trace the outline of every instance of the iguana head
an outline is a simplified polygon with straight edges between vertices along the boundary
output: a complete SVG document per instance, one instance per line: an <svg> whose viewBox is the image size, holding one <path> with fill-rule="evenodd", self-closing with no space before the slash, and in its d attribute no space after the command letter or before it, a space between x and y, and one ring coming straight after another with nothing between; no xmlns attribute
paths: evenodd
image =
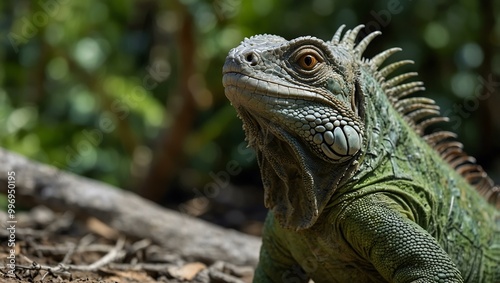
<svg viewBox="0 0 500 283"><path fill-rule="evenodd" d="M314 223L336 188L355 169L356 159L362 153L365 141L363 123L364 99L357 82L358 58L352 47L345 42L338 42L338 38L328 42L312 37L300 37L290 41L276 35L258 35L246 39L237 47L230 51L223 69L223 81L226 95L236 109L243 122L247 137L251 145L258 151L259 163L266 192L265 197L265 205L272 209L282 226L295 229L309 228Z"/></svg>
<svg viewBox="0 0 500 283"><path fill-rule="evenodd" d="M269 35L260 35L244 40L240 46L231 50L224 66L224 83L226 87L226 94L236 108L243 107L251 116L257 116L270 122L266 127L281 127L307 145L317 156L328 162L341 163L352 158L361 148L363 141L362 123L359 114L362 98L356 94L355 80L356 66L348 51L340 45L336 49L319 39L312 37L302 37L289 41L277 36Z"/></svg>

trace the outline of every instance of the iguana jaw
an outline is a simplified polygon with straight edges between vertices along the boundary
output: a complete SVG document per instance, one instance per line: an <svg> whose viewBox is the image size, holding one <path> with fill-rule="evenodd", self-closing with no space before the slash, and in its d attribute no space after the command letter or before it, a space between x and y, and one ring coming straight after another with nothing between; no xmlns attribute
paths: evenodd
<svg viewBox="0 0 500 283"><path fill-rule="evenodd" d="M351 118L330 99L328 95L323 95L305 88L298 87L291 84L270 82L240 73L230 71L223 74L223 81L226 95L235 107L242 107L253 113L263 116L304 140L320 158L328 162L341 163L350 159L358 153L363 144L363 132L356 120Z"/></svg>

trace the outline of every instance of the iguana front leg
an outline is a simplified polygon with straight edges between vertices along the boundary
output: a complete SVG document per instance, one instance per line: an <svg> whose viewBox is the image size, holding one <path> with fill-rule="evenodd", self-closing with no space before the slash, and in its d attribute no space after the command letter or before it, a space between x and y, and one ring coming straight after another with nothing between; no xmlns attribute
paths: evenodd
<svg viewBox="0 0 500 283"><path fill-rule="evenodd" d="M381 194L374 194L355 200L346 207L339 216L339 232L344 234L345 239L355 252L370 262L384 278L390 282L438 282L447 283L463 282L460 273L448 255L440 246L436 240L424 229L409 219L402 213L396 209L397 205L391 198Z"/></svg>
<svg viewBox="0 0 500 283"><path fill-rule="evenodd" d="M294 259L289 251L281 241L283 239L278 235L276 233L274 220L274 216L271 211L267 217L264 228L262 245L260 253L259 263L255 272L253 282L257 283L278 282L299 283L304 282L308 282L309 278Z"/></svg>

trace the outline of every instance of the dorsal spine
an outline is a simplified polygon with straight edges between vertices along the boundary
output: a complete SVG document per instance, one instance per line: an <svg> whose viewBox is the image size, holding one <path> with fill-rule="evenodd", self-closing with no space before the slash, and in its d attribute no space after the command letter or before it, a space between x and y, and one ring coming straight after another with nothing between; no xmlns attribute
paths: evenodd
<svg viewBox="0 0 500 283"><path fill-rule="evenodd" d="M335 45L340 43L353 52L353 57L359 59L361 63L366 64L373 73L373 77L379 81L385 93L393 104L394 108L403 116L413 130L417 133L456 171L461 175L490 203L500 210L500 186L496 186L480 165L476 164L476 160L463 151L463 145L456 140L456 134L446 131L440 131L428 134L424 134L427 127L436 123L447 122L449 118L440 116L439 108L432 99L421 97L406 97L416 92L425 90L422 82L418 81L403 83L403 81L416 76L417 72L408 72L388 79L389 75L402 66L414 63L410 60L403 60L393 63L381 68L386 59L396 52L401 51L401 48L391 48L379 53L370 59L363 58L362 54L372 40L381 33L377 31L370 33L356 45L355 40L364 25L359 25L342 35L345 25L341 25L330 42Z"/></svg>

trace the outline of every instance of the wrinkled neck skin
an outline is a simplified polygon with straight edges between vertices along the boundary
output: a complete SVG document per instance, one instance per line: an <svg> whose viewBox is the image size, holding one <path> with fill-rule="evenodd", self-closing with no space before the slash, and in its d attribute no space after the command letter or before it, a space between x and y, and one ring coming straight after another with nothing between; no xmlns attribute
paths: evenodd
<svg viewBox="0 0 500 283"><path fill-rule="evenodd" d="M350 184L354 184L367 175L374 171L387 158L391 159L396 158L390 154L396 151L396 147L402 142L400 138L408 134L408 128L403 126L400 119L396 118L398 115L392 105L379 82L374 77L368 66L361 65L360 68L358 81L360 82L360 88L365 98L365 103L364 126L366 141L362 156L358 159L359 165L350 180Z"/></svg>
<svg viewBox="0 0 500 283"><path fill-rule="evenodd" d="M341 186L349 179L356 167L355 158L335 165L320 158L298 139L272 122L266 121L266 128L258 126L262 122L256 122L254 118L246 117L243 110L239 115L244 119L247 136L256 137L248 141L256 150L265 191L265 206L273 210L276 219L284 229L299 230L310 228L316 221L324 208L328 203L337 186Z"/></svg>

